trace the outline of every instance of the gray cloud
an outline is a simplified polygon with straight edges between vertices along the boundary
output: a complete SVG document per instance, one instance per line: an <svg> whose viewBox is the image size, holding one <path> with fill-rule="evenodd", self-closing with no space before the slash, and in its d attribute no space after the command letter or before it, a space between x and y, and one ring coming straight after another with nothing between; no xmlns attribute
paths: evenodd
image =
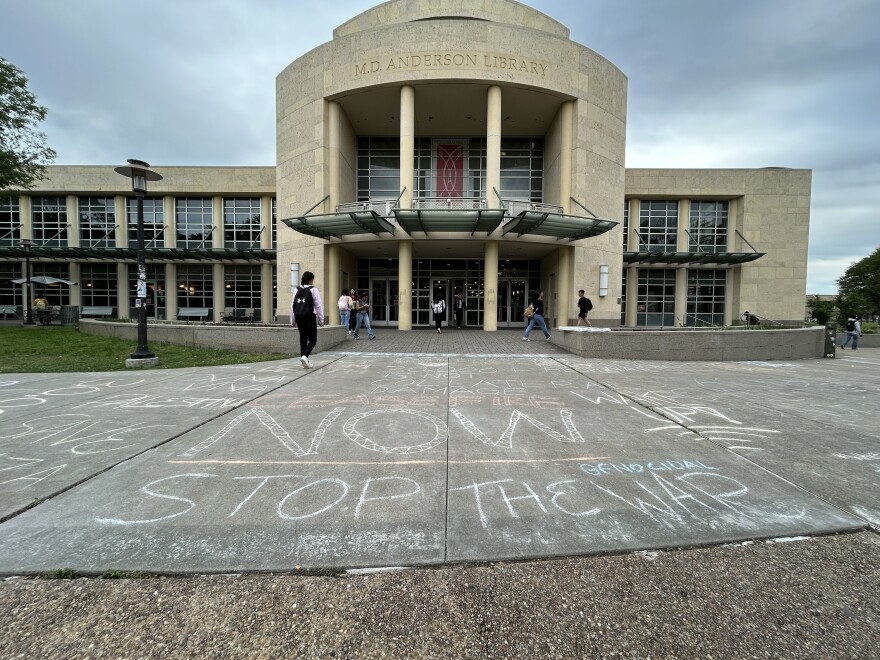
<svg viewBox="0 0 880 660"><path fill-rule="evenodd" d="M571 38L601 53L629 77L627 164L636 167L757 167L775 165L814 170L808 293L834 293L834 281L848 264L869 254L880 241L874 212L880 199L880 124L875 119L880 93L880 3L871 0L744 0L734 3L700 0L535 0L531 5L571 28ZM50 111L44 129L62 164L115 164L136 156L158 165L263 165L275 163L275 76L292 61L332 37L332 29L379 2L303 0L156 0L148 5L134 5L116 0L36 0L5 3L2 55L26 71L32 88Z"/></svg>

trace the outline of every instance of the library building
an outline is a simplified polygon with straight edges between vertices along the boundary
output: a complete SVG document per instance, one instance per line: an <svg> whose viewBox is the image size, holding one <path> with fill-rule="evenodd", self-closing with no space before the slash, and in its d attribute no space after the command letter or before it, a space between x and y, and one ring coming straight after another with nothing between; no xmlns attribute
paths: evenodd
<svg viewBox="0 0 880 660"><path fill-rule="evenodd" d="M463 297L465 327L485 331L521 327L530 292L542 289L549 326L574 325L580 288L591 300L594 327L687 327L737 324L745 310L785 324L803 321L812 171L775 166L750 169L630 169L626 165L627 75L599 53L571 40L568 27L515 0L389 1L352 18L334 30L331 40L292 61L276 78L276 163L266 167L151 166L163 178L150 182L143 205L147 316L158 321L287 323L293 286L305 270L314 271L331 325L340 323L335 303L342 289L354 289L370 297L372 324L406 331L432 326L431 302ZM138 299L137 204L129 179L114 171L115 164L48 167L48 176L29 190L0 191L0 315L20 316L27 300L41 296L55 312L73 309L81 317L135 318Z"/></svg>

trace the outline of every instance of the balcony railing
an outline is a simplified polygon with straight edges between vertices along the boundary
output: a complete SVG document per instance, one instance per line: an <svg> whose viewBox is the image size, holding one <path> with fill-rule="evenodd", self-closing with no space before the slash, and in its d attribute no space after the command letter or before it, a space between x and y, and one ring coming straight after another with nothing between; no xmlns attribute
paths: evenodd
<svg viewBox="0 0 880 660"><path fill-rule="evenodd" d="M477 197L419 197L412 200L412 210L479 210L488 208L485 199ZM374 211L384 217L390 217L394 208L398 206L397 200L370 200L370 201L339 204L336 208L336 213L345 213L363 211ZM506 210L505 215L512 218L524 211L553 213L560 214L564 212L561 206L520 200L509 200L505 199L500 202Z"/></svg>

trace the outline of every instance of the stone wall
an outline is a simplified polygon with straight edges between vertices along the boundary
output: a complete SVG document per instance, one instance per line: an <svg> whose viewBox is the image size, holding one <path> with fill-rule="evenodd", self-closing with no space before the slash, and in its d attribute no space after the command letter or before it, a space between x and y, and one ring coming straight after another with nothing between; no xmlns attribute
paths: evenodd
<svg viewBox="0 0 880 660"><path fill-rule="evenodd" d="M552 342L581 357L623 359L689 361L791 360L824 357L824 327L782 330L742 330L716 331L683 330L667 331L637 330L594 331L578 329L558 329L552 333Z"/></svg>
<svg viewBox="0 0 880 660"><path fill-rule="evenodd" d="M177 345L212 349L229 350L253 353L279 353L293 355L299 355L299 336L296 328L280 326L236 325L164 324L148 325L148 342L165 342ZM79 322L79 331L91 335L117 337L137 343L137 324L84 319ZM346 329L342 326L326 326L318 329L318 341L314 354L328 350L345 341Z"/></svg>

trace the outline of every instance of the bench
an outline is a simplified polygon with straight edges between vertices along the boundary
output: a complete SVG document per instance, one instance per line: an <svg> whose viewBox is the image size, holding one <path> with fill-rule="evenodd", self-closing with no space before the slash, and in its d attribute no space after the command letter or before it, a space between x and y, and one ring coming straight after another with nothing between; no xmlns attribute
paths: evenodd
<svg viewBox="0 0 880 660"><path fill-rule="evenodd" d="M191 307L187 308L180 308L177 313L178 320L190 318L195 318L205 320L207 320L212 308L204 308Z"/></svg>
<svg viewBox="0 0 880 660"><path fill-rule="evenodd" d="M2 314L4 319L10 314L13 318L20 318L20 315L16 306L0 306L0 314Z"/></svg>
<svg viewBox="0 0 880 660"><path fill-rule="evenodd" d="M83 306L80 313L80 317L111 317L115 316L115 308L107 306Z"/></svg>
<svg viewBox="0 0 880 660"><path fill-rule="evenodd" d="M253 308L226 308L221 318L223 322L228 322L235 323L244 322L249 323L253 322L254 310Z"/></svg>

